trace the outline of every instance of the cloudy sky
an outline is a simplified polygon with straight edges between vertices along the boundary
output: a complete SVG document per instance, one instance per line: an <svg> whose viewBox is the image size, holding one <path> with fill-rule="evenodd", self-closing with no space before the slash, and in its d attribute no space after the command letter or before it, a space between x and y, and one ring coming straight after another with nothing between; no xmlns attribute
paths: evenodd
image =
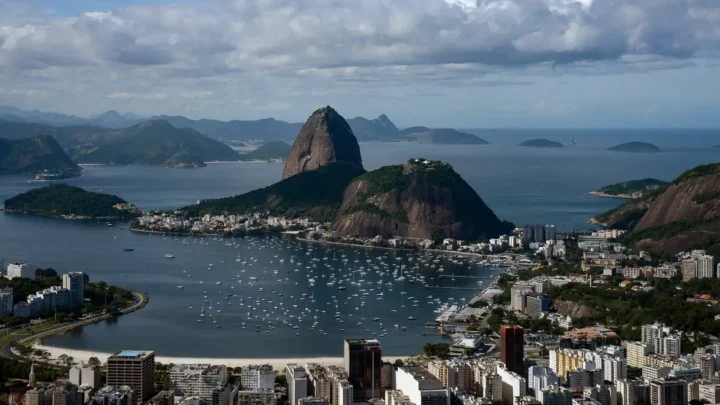
<svg viewBox="0 0 720 405"><path fill-rule="evenodd" d="M179 114L194 118L247 119L269 117L301 122L318 106L330 104L347 116L388 114L399 126L419 125L465 127L720 127L720 0L175 0L0 0L0 104L87 116L111 109L144 115Z"/></svg>

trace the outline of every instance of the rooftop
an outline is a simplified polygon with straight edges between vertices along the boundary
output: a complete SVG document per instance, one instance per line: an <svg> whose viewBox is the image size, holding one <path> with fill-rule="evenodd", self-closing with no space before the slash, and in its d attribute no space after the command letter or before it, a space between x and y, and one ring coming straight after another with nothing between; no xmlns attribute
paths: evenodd
<svg viewBox="0 0 720 405"><path fill-rule="evenodd" d="M139 351L127 350L123 350L110 357L133 358L141 358L146 357L154 353L155 352L149 351Z"/></svg>

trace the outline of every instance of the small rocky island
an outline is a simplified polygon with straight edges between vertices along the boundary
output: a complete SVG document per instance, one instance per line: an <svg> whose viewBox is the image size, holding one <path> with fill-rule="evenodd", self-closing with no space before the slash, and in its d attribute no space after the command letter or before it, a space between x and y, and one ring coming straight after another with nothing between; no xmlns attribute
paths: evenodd
<svg viewBox="0 0 720 405"><path fill-rule="evenodd" d="M591 192L588 194L603 197L607 197L629 199L641 198L649 192L657 190L669 184L668 182L652 178L646 178L644 179L627 181L605 186L595 191Z"/></svg>
<svg viewBox="0 0 720 405"><path fill-rule="evenodd" d="M636 141L620 144L609 148L606 150L613 151L621 152L642 153L656 153L661 151L661 149L655 145L649 143L643 142Z"/></svg>
<svg viewBox="0 0 720 405"><path fill-rule="evenodd" d="M88 219L119 220L130 219L143 214L140 210L119 197L112 195L87 191L81 188L64 184L52 184L46 187L36 188L4 201L4 211L66 219Z"/></svg>
<svg viewBox="0 0 720 405"><path fill-rule="evenodd" d="M548 148L563 148L564 146L562 143L545 139L532 139L521 143L517 146L525 147Z"/></svg>

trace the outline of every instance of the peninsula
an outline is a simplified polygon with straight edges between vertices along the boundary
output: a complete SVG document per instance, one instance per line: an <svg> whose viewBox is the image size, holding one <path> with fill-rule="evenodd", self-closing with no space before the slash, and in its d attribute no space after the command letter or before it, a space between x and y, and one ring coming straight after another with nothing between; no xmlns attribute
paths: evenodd
<svg viewBox="0 0 720 405"><path fill-rule="evenodd" d="M42 135L31 138L12 140L0 138L0 174L7 173L38 174L36 173L46 171L50 173L58 173L62 172L79 174L81 169L65 152L52 136Z"/></svg>
<svg viewBox="0 0 720 405"><path fill-rule="evenodd" d="M628 199L642 198L646 193L657 190L669 184L667 182L652 178L646 178L644 179L627 181L605 186L588 194L603 197L619 198Z"/></svg>
<svg viewBox="0 0 720 405"><path fill-rule="evenodd" d="M87 191L81 188L64 184L51 184L45 187L37 188L20 194L5 201L4 206L5 211L67 219L86 219L121 220L133 218L141 214L140 210L117 196Z"/></svg>
<svg viewBox="0 0 720 405"><path fill-rule="evenodd" d="M661 149L655 145L649 143L643 142L634 141L621 144L609 148L606 150L620 152L643 153L656 153L661 151Z"/></svg>
<svg viewBox="0 0 720 405"><path fill-rule="evenodd" d="M290 153L291 146L284 142L277 141L273 142L268 142L262 145L258 148L245 154L240 154L240 160L247 161L286 161Z"/></svg>
<svg viewBox="0 0 720 405"><path fill-rule="evenodd" d="M517 146L527 147L546 148L561 148L565 146L562 143L545 139L533 139L521 143Z"/></svg>

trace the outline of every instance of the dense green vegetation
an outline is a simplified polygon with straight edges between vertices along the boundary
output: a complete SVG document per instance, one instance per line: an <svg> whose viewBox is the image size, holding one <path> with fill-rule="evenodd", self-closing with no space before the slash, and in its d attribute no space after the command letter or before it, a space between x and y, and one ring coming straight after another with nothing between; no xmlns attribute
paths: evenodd
<svg viewBox="0 0 720 405"><path fill-rule="evenodd" d="M640 192L644 193L651 190L655 190L670 184L667 182L652 178L646 178L639 180L634 180L622 182L602 187L597 192L610 195L615 195L630 194Z"/></svg>
<svg viewBox="0 0 720 405"><path fill-rule="evenodd" d="M584 284L571 283L562 287L550 289L548 296L553 300L560 300L580 303L593 310L593 314L585 321L602 323L616 327L625 339L639 339L639 325L652 323L656 320L683 331L705 333L715 335L720 334L720 322L713 318L720 313L720 307L697 303L687 302L687 298L707 293L715 297L720 297L720 279L696 279L680 284L678 279L649 279L649 284L656 288L654 292L635 291L617 287L623 277L616 277L612 282L591 287Z"/></svg>
<svg viewBox="0 0 720 405"><path fill-rule="evenodd" d="M45 187L36 188L6 200L4 204L7 210L31 214L57 217L70 215L93 218L130 218L137 215L137 211L113 208L118 204L127 204L127 202L117 196L87 191L81 188L64 184L51 184Z"/></svg>
<svg viewBox="0 0 720 405"><path fill-rule="evenodd" d="M44 170L52 171L75 170L80 170L76 163L66 154L56 140L50 136L36 136L38 137L15 140L11 140L0 138L0 174L5 173L30 173L34 174Z"/></svg>
<svg viewBox="0 0 720 405"><path fill-rule="evenodd" d="M640 241L645 239L660 240L672 237L684 232L701 229L708 230L720 230L720 220L710 220L706 221L678 221L655 227L644 229L640 231L629 232L622 235L618 240L627 246L631 246Z"/></svg>
<svg viewBox="0 0 720 405"><path fill-rule="evenodd" d="M314 216L318 219L327 220L333 218L342 201L345 189L354 178L364 173L363 169L348 163L336 162L311 171L304 172L286 179L267 187L236 196L212 200L204 200L199 204L184 208L188 215L195 216L210 214L230 213L239 214L264 211L269 211L275 215L284 215L297 217L307 215Z"/></svg>
<svg viewBox="0 0 720 405"><path fill-rule="evenodd" d="M164 165L173 166L201 166L208 161L239 161L239 155L227 145L206 137L191 128L176 128L166 121L162 120L152 120L124 129L113 134L91 148L78 149L75 156L80 162L89 163Z"/></svg>
<svg viewBox="0 0 720 405"><path fill-rule="evenodd" d="M679 183L686 180L693 178L700 177L713 174L720 172L720 163L701 165L694 168L686 171L676 178L673 183Z"/></svg>
<svg viewBox="0 0 720 405"><path fill-rule="evenodd" d="M545 139L533 139L520 143L519 146L528 147L544 147L561 148L565 146L562 143Z"/></svg>
<svg viewBox="0 0 720 405"><path fill-rule="evenodd" d="M291 147L290 145L284 142L269 142L264 144L257 149L242 155L240 155L240 159L249 161L258 160L262 160L287 159L290 153Z"/></svg>
<svg viewBox="0 0 720 405"><path fill-rule="evenodd" d="M655 145L649 143L636 141L634 142L629 142L618 145L608 148L608 150L613 151L627 152L646 153L658 152L662 151Z"/></svg>
<svg viewBox="0 0 720 405"><path fill-rule="evenodd" d="M425 356L432 357L436 357L442 359L446 359L450 357L449 353L450 345L449 343L425 343L423 346L423 352Z"/></svg>
<svg viewBox="0 0 720 405"><path fill-rule="evenodd" d="M30 375L31 362L12 360L0 357L0 375L4 379L22 379L26 380ZM65 371L35 363L34 372L38 381L53 381L65 377L67 373Z"/></svg>

